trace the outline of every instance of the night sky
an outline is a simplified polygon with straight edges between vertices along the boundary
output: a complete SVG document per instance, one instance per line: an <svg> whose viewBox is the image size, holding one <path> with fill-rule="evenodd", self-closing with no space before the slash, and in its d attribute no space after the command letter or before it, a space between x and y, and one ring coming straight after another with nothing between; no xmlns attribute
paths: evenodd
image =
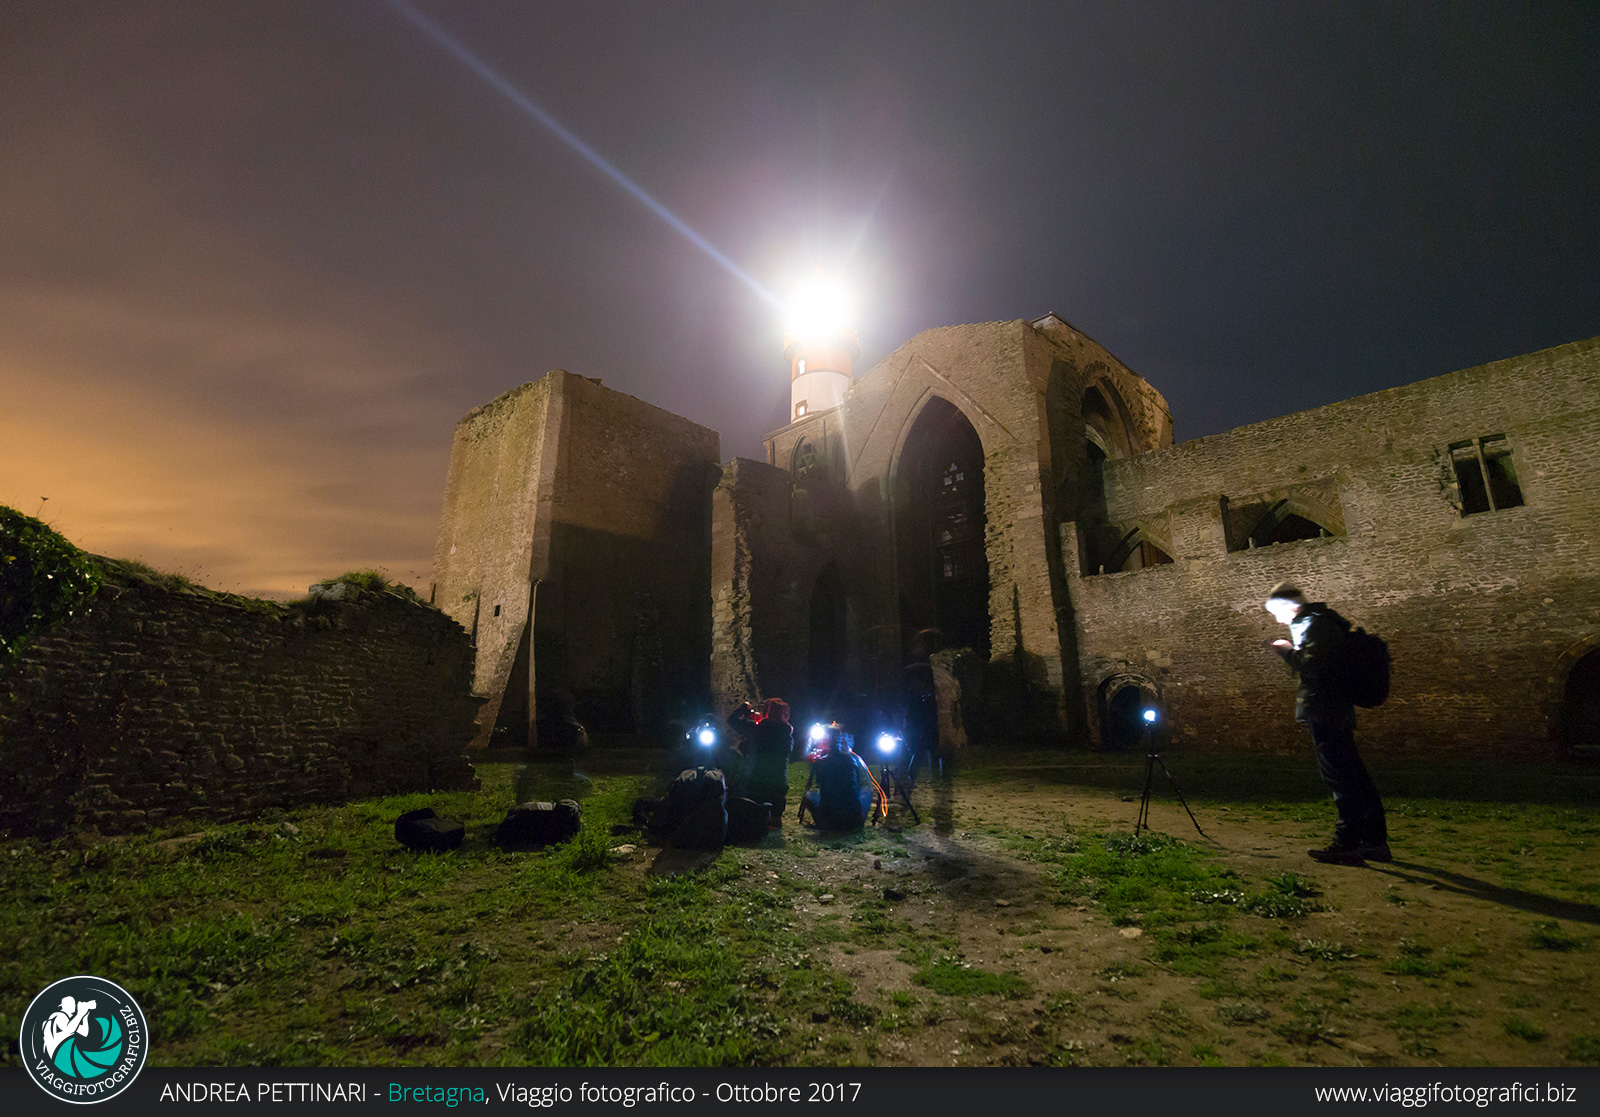
<svg viewBox="0 0 1600 1117"><path fill-rule="evenodd" d="M84 548L177 571L220 589L283 596L347 569L374 566L426 586L454 424L469 409L560 366L719 430L723 456L761 456L760 437L787 420L781 313L754 288L783 293L819 263L857 286L863 372L924 327L1060 313L1166 395L1180 440L1600 333L1600 5L1584 4L1242 4L532 3L419 0L418 9L732 261L747 283L642 204L385 0L85 4L7 0L0 12L0 502L43 517Z"/></svg>

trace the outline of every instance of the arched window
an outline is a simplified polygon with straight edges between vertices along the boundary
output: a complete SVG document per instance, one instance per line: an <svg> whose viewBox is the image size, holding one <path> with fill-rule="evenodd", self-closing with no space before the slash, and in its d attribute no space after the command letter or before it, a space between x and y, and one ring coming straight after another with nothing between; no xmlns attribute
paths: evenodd
<svg viewBox="0 0 1600 1117"><path fill-rule="evenodd" d="M1303 540L1332 537L1335 533L1316 520L1290 507L1288 500L1284 499L1272 504L1260 518L1248 536L1247 546L1260 547Z"/></svg>
<svg viewBox="0 0 1600 1117"><path fill-rule="evenodd" d="M1153 540L1143 528L1135 527L1126 533L1108 553L1099 572L1106 573L1133 571L1174 563L1174 559L1163 546Z"/></svg>
<svg viewBox="0 0 1600 1117"><path fill-rule="evenodd" d="M1083 393L1082 410L1085 427L1085 437L1090 444L1099 448L1104 458L1114 460L1131 456L1133 448L1120 400L1108 386L1092 383Z"/></svg>
<svg viewBox="0 0 1600 1117"><path fill-rule="evenodd" d="M819 477L825 467L824 458L816 443L809 439L804 438L796 445L793 455L792 473L797 480L807 480Z"/></svg>
<svg viewBox="0 0 1600 1117"><path fill-rule="evenodd" d="M923 408L911 428L896 466L895 515L903 627L906 635L931 626L941 630L949 647L969 646L987 660L990 646L988 560L985 542L984 454L980 437L962 412L948 401L935 397Z"/></svg>

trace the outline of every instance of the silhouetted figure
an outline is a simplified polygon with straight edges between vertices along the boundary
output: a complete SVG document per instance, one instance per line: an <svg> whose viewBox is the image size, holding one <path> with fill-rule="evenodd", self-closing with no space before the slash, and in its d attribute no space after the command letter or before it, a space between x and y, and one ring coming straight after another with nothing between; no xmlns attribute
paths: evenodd
<svg viewBox="0 0 1600 1117"><path fill-rule="evenodd" d="M753 723L749 754L745 793L750 800L771 804L771 825L780 825L787 804L788 770L793 755L794 737L788 704L781 699L769 698L762 705L759 721Z"/></svg>
<svg viewBox="0 0 1600 1117"><path fill-rule="evenodd" d="M1350 698L1342 654L1351 625L1323 602L1308 603L1300 589L1284 581L1273 588L1263 607L1290 630L1290 638L1273 640L1269 645L1299 677L1294 717L1308 726L1315 745L1319 771L1332 796L1338 816L1333 842L1324 848L1308 850L1308 856L1322 863L1359 865L1368 860L1391 861L1384 810L1374 781L1358 754L1354 741L1354 704Z"/></svg>
<svg viewBox="0 0 1600 1117"><path fill-rule="evenodd" d="M845 735L835 725L828 727L826 749L813 762L799 810L801 821L809 810L816 825L820 830L838 832L857 830L863 826L870 808L873 783L865 764L852 750Z"/></svg>

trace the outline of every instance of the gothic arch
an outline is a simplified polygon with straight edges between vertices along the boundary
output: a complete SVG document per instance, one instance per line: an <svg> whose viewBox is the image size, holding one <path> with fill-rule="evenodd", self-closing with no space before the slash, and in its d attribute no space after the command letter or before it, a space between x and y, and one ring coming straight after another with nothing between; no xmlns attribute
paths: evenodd
<svg viewBox="0 0 1600 1117"><path fill-rule="evenodd" d="M1344 534L1342 518L1330 509L1315 507L1309 502L1294 496L1278 500L1267 509L1247 535L1246 546L1262 547L1282 543Z"/></svg>
<svg viewBox="0 0 1600 1117"><path fill-rule="evenodd" d="M1159 537L1144 525L1140 524L1127 531L1107 555L1103 566L1106 573L1143 569L1159 565L1167 565L1174 562L1173 550L1170 544ZM1130 561L1137 559L1137 565L1129 566Z"/></svg>
<svg viewBox="0 0 1600 1117"><path fill-rule="evenodd" d="M981 416L975 416L960 403L928 388L908 411L899 431L890 458L889 476L897 485L902 471L905 452L913 431L928 407L949 407L960 413L977 435L986 460L991 448L983 439L983 426L980 422Z"/></svg>
<svg viewBox="0 0 1600 1117"><path fill-rule="evenodd" d="M1134 425L1126 405L1114 386L1102 377L1090 379L1081 398L1086 442L1099 451L1106 459L1115 460L1132 456L1137 452L1132 433Z"/></svg>
<svg viewBox="0 0 1600 1117"><path fill-rule="evenodd" d="M903 641L922 628L935 627L943 631L948 647L970 646L986 660L990 649L989 578L986 533L985 449L975 424L959 406L931 392L920 401L901 440L893 471L895 554Z"/></svg>

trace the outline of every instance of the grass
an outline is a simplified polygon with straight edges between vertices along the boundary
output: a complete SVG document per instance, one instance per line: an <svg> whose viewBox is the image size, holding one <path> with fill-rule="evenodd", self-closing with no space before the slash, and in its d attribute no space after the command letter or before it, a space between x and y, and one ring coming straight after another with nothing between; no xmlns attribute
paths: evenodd
<svg viewBox="0 0 1600 1117"><path fill-rule="evenodd" d="M795 829L753 848L730 848L702 872L656 878L611 850L638 837L613 835L648 782L622 771L577 782L507 764L481 764L484 789L264 813L250 821L202 826L183 822L101 843L0 841L0 959L0 1016L15 1020L34 993L65 972L106 973L132 990L150 1018L156 1063L186 1065L835 1065L882 1061L1145 1065L1271 1065L1341 1060L1360 1045L1398 1061L1446 1061L1498 1050L1500 1059L1600 1064L1600 1041L1585 979L1591 948L1596 812L1564 802L1466 804L1435 798L1394 803L1408 858L1444 867L1441 885L1460 889L1500 931L1495 941L1447 931L1436 920L1447 892L1417 880L1287 869L1283 860L1241 858L1211 845L1016 809L1003 771L971 765L963 790L1003 789L1010 814L981 818L958 801L955 830L935 840L932 824L826 839ZM488 835L512 801L582 795L584 829L572 844L526 854L499 851ZM393 818L425 804L468 823L467 842L453 855L412 855L392 841ZM1260 798L1236 765L1234 813L1262 827L1311 827L1326 819L1326 805ZM1378 916L1406 928L1379 941L1367 933ZM1351 884L1371 880L1370 896L1352 903Z"/></svg>
<svg viewBox="0 0 1600 1117"><path fill-rule="evenodd" d="M1023 997L1030 992L1028 982L1014 974L990 972L953 958L939 958L916 972L912 980L933 992L950 997L973 997L989 995L1008 997Z"/></svg>

